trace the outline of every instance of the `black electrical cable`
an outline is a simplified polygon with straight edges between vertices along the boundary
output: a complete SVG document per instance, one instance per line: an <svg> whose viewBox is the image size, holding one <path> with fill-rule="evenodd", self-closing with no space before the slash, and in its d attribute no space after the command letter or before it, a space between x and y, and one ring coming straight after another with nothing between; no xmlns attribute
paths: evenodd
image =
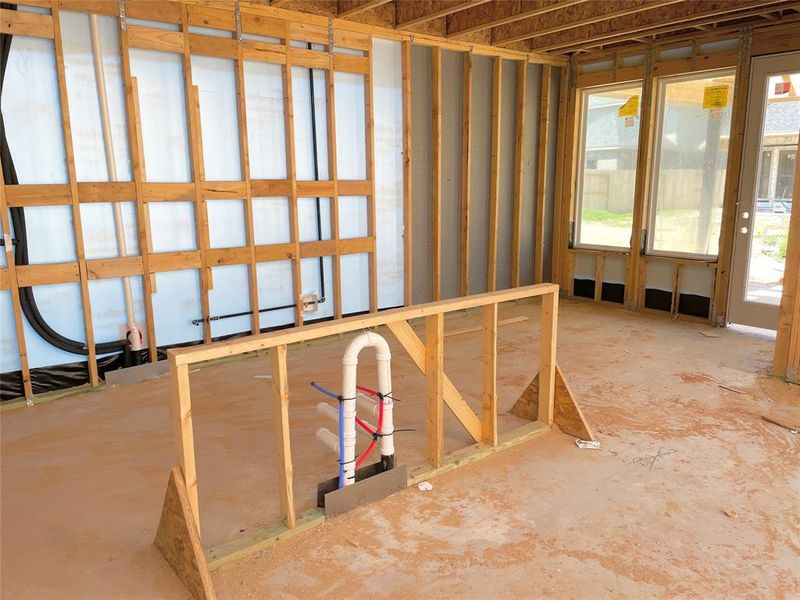
<svg viewBox="0 0 800 600"><path fill-rule="evenodd" d="M314 161L314 180L319 181L319 174L317 136L317 126L315 101L316 97L315 93L313 69L309 69L310 107L312 138L312 145ZM317 303L321 304L325 302L325 293L324 268L323 257L319 256L318 263L320 286L320 296ZM320 197L316 197L316 208L317 234L318 240L322 240L321 208ZM312 44L308 43L308 49L312 49ZM335 151L335 149L329 149L328 151ZM330 48L331 52L334 49Z"/></svg>
<svg viewBox="0 0 800 600"><path fill-rule="evenodd" d="M85 343L65 337L54 330L45 320L38 308L32 287L19 287L20 305L23 313L34 330L48 343L62 350L75 354L88 355L88 349ZM10 214L16 239L15 256L15 265L22 266L29 264L25 216L23 207L10 207ZM8 144L2 111L0 111L0 152L5 183L9 185L17 185L19 182ZM2 33L0 37L0 97L2 97L3 86L13 35ZM96 355L118 352L128 347L128 340L119 340L95 345ZM10 10L16 10L16 5L2 3L0 7Z"/></svg>

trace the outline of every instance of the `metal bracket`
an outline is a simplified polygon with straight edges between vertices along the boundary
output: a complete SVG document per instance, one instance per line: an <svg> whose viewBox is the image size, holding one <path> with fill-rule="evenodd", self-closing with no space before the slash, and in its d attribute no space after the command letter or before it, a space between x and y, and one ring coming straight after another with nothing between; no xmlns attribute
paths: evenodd
<svg viewBox="0 0 800 600"><path fill-rule="evenodd" d="M334 43L334 39L333 18L329 16L328 21L328 52L333 53Z"/></svg>
<svg viewBox="0 0 800 600"><path fill-rule="evenodd" d="M124 0L120 0L118 4L119 4L119 22L121 31L127 31L126 1Z"/></svg>

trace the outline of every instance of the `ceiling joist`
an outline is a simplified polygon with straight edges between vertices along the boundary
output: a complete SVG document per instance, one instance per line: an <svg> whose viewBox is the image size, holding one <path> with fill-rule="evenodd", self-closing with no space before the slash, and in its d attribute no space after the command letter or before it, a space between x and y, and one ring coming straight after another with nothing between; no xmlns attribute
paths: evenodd
<svg viewBox="0 0 800 600"><path fill-rule="evenodd" d="M597 48L616 48L663 41L684 36L707 34L713 36L745 27L760 27L793 22L800 9L800 2L789 0L259 0L275 6L332 17L352 19L364 24L393 28L415 34L449 38L455 43L479 43L547 56L583 51L594 54Z"/></svg>
<svg viewBox="0 0 800 600"><path fill-rule="evenodd" d="M375 8L379 7L392 1L393 0L338 0L337 7L337 16L341 18L350 17Z"/></svg>
<svg viewBox="0 0 800 600"><path fill-rule="evenodd" d="M537 37L547 36L569 30L582 28L576 33L585 37L583 28L599 22L612 22L620 18L674 4L682 3L686 0L639 0L624 2L599 0L594 2L572 6L540 17L534 17L495 28L492 32L493 44L503 46Z"/></svg>
<svg viewBox="0 0 800 600"><path fill-rule="evenodd" d="M776 4L776 0L753 0L749 2L737 2L733 11L730 4L724 8L717 7L692 14L678 14L672 10L669 18L652 19L618 23L613 27L605 23L592 31L590 35L556 38L542 38L530 47L539 51L549 51L568 52L577 48L592 48L622 42L644 35L656 35L678 31L695 26L721 22L727 20L758 16L770 10L767 6ZM704 6L712 5L712 2L705 2Z"/></svg>
<svg viewBox="0 0 800 600"><path fill-rule="evenodd" d="M489 0L463 0L459 1L449 0L414 0L416 1L396 2L397 16L396 27L404 29L417 26L424 23L475 7Z"/></svg>
<svg viewBox="0 0 800 600"><path fill-rule="evenodd" d="M493 0L488 3L452 14L447 21L447 37L456 37L492 28L561 9L577 4L583 3L590 0L520 0L516 1L502 0Z"/></svg>

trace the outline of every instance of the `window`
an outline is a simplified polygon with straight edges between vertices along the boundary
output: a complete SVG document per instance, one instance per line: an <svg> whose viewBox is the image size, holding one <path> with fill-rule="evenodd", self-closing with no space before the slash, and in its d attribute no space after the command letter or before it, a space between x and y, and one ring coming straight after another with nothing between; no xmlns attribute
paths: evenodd
<svg viewBox="0 0 800 600"><path fill-rule="evenodd" d="M734 83L733 71L663 79L659 83L658 129L655 140L655 153L650 230L648 251L659 254L710 257L717 256L722 212Z"/></svg>
<svg viewBox="0 0 800 600"><path fill-rule="evenodd" d="M583 95L583 107L578 184L578 199L576 233L576 245L583 246L628 249L630 245L632 226L635 182L640 122L639 105L641 86L627 84L585 91Z"/></svg>

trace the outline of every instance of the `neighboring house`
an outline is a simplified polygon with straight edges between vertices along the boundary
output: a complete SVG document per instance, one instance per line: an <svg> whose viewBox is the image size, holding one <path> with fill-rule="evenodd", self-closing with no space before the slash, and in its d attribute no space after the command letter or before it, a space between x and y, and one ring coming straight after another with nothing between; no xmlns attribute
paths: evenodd
<svg viewBox="0 0 800 600"><path fill-rule="evenodd" d="M768 104L762 143L757 197L759 211L790 212L792 204L793 176L797 158L797 146L800 129L800 99L775 101Z"/></svg>

